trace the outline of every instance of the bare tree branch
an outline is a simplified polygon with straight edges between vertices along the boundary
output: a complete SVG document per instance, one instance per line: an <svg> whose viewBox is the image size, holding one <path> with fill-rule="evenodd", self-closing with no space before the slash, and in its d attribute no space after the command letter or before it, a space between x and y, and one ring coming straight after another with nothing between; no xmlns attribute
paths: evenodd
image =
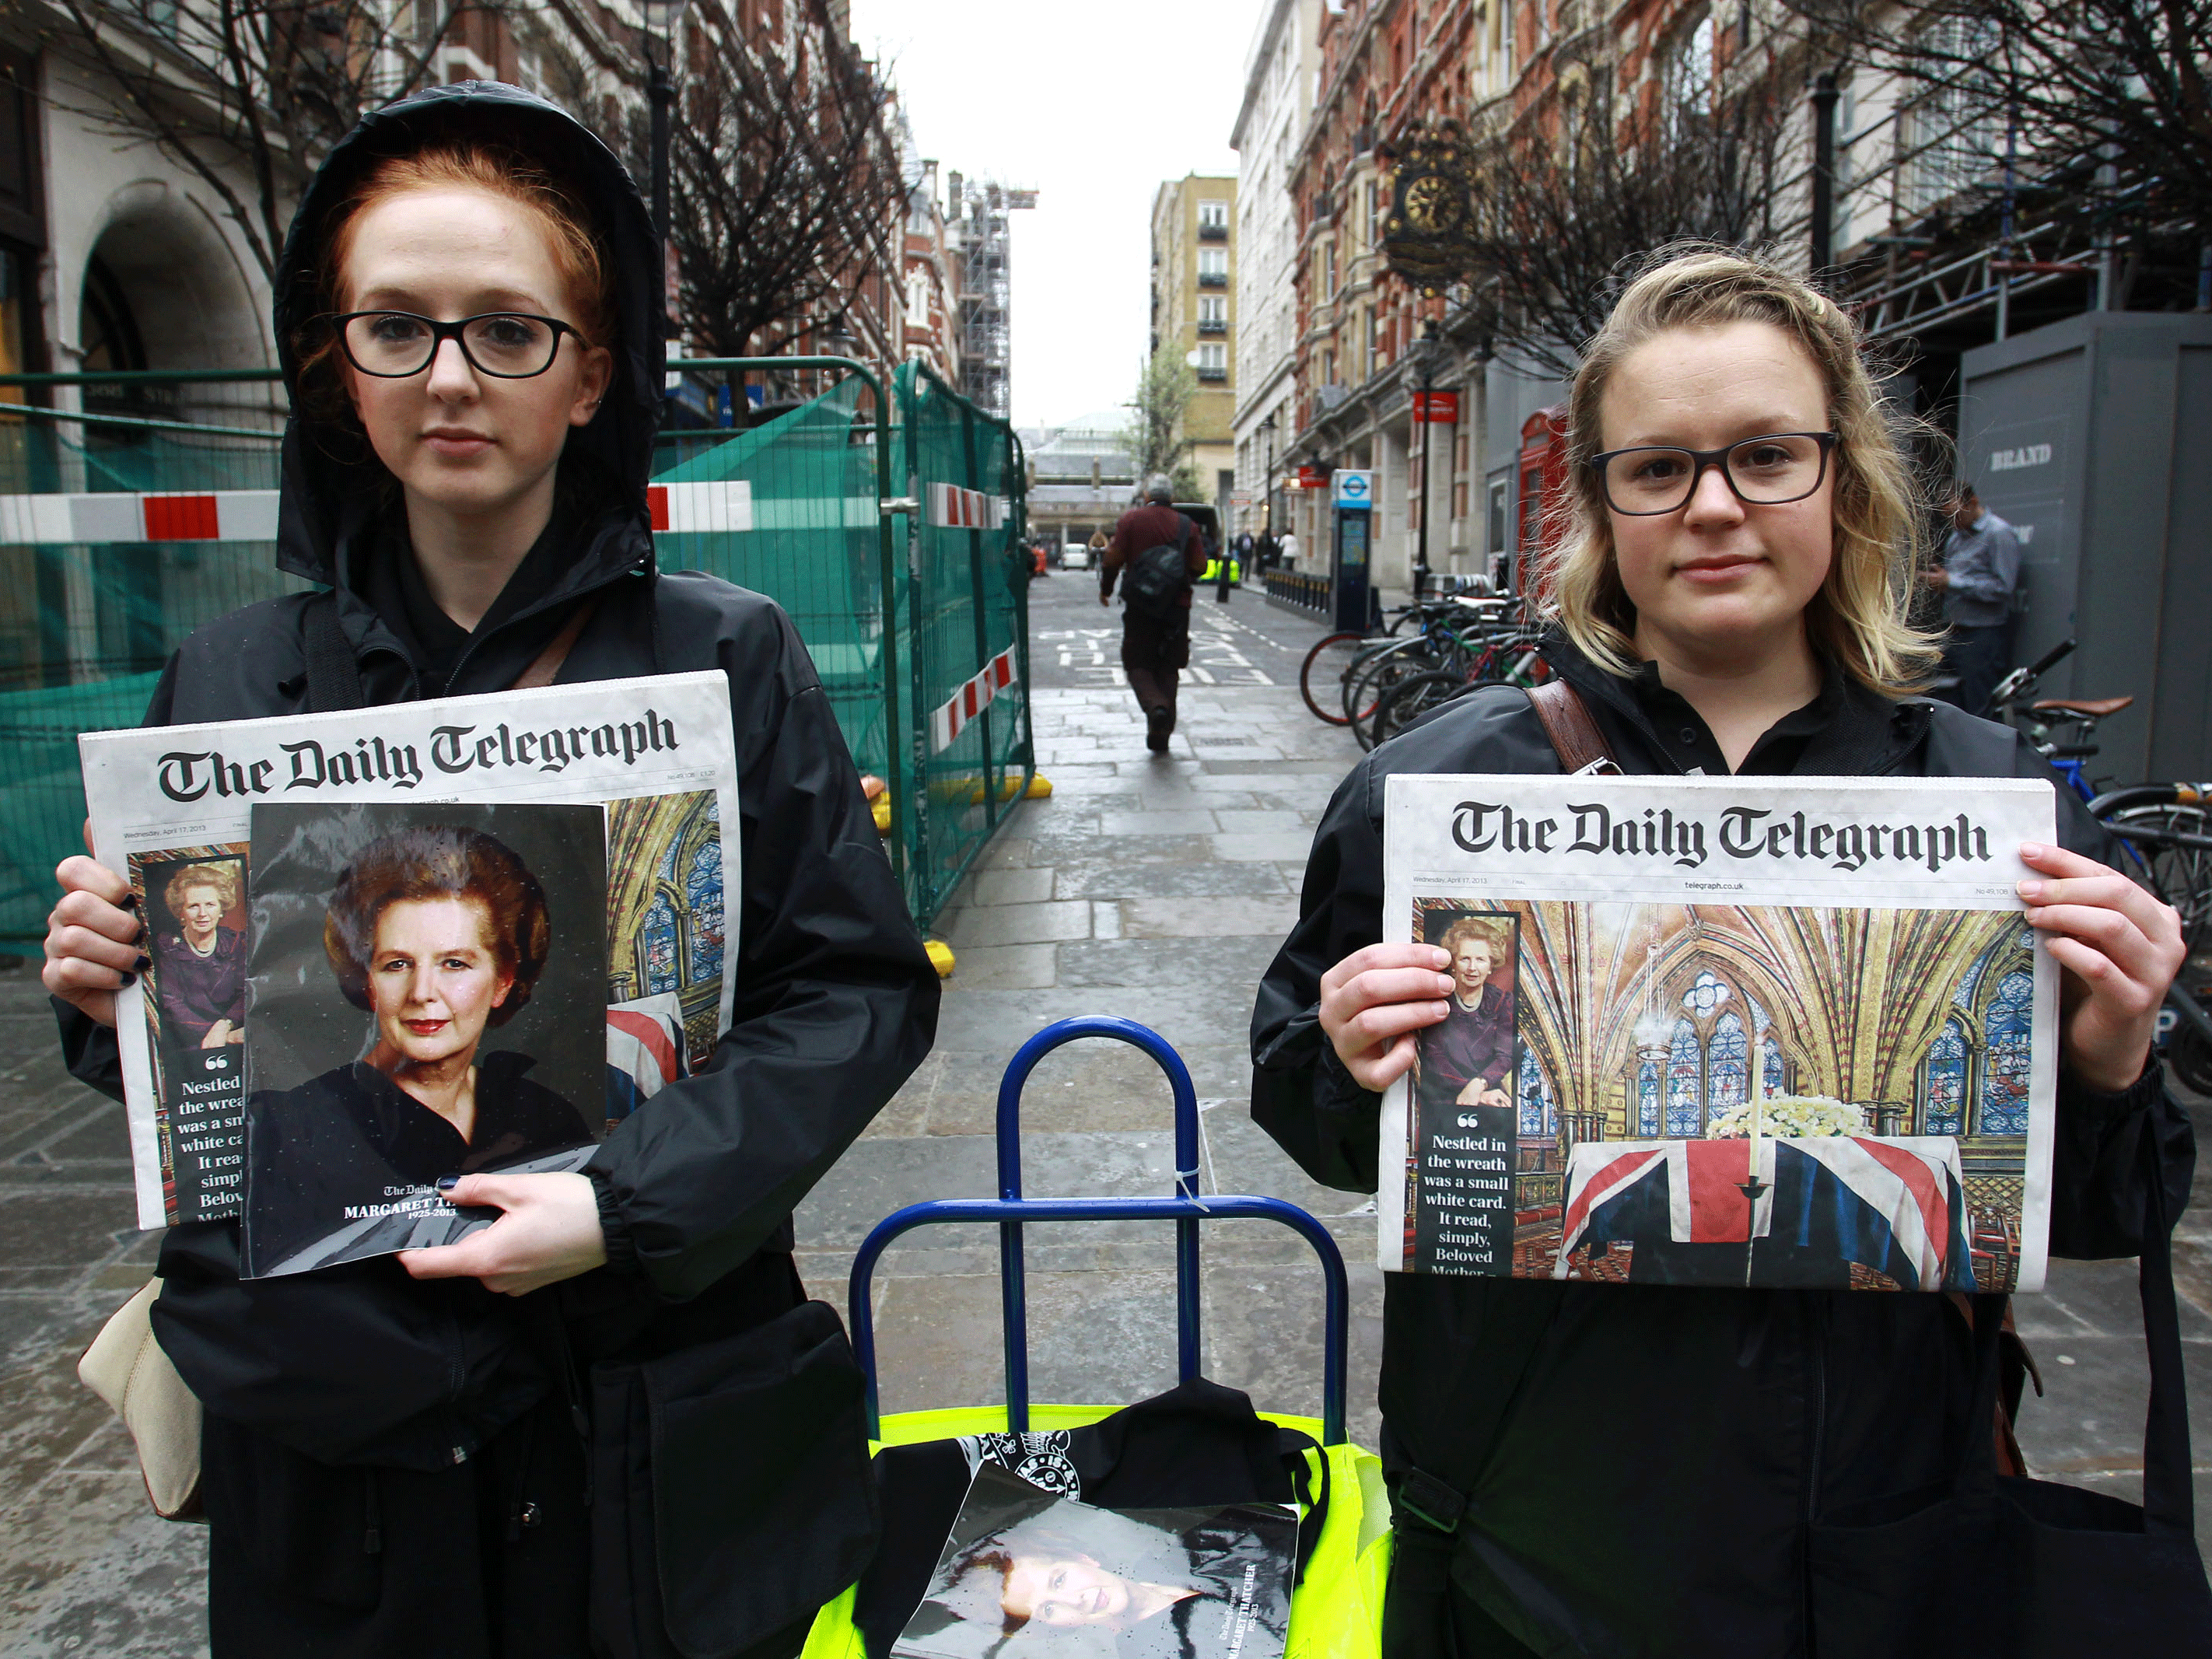
<svg viewBox="0 0 2212 1659"><path fill-rule="evenodd" d="M1583 343L1598 330L1638 260L1653 248L1688 238L1733 246L1771 239L1796 104L1788 89L1759 79L1717 100L1704 82L1664 90L1647 110L1617 118L1605 70L1569 85L1503 133L1459 141L1457 166L1468 181L1472 213L1455 276L1468 295L1462 317L1509 367L1542 377L1571 378Z"/></svg>
<svg viewBox="0 0 2212 1659"><path fill-rule="evenodd" d="M118 137L146 143L197 178L222 206L264 275L271 279L300 190L327 151L371 108L432 81L436 52L465 15L491 9L481 0L467 0L430 28L413 27L424 0L396 9L372 0L55 0L72 27L44 32L50 47L95 70L97 88L81 102L58 101L58 106Z"/></svg>
<svg viewBox="0 0 2212 1659"><path fill-rule="evenodd" d="M827 27L793 18L788 54L732 31L701 37L707 48L683 76L682 104L672 124L670 234L677 255L680 314L696 345L716 356L774 353L807 328L841 319L860 276L872 267L897 270L892 237L905 205L905 189L884 116L888 93L855 48Z"/></svg>

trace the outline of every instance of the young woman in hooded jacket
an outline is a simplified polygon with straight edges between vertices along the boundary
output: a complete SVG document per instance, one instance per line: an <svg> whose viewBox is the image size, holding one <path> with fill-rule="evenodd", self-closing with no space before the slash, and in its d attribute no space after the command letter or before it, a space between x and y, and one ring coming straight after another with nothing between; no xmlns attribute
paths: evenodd
<svg viewBox="0 0 2212 1659"><path fill-rule="evenodd" d="M873 1537L854 1377L831 1315L805 1301L792 1259L791 1210L915 1067L933 1040L939 989L896 884L825 696L789 619L769 599L706 576L656 570L645 486L661 399L662 261L630 179L598 138L551 105L510 86L464 83L418 94L368 118L319 171L296 216L276 283L275 327L294 412L283 443L279 567L329 589L252 605L193 633L167 666L146 719L157 726L501 690L566 638L558 684L717 668L728 673L738 764L743 893L732 896L734 1019L710 1059L609 1133L584 1173L464 1176L449 1196L504 1213L462 1243L295 1277L241 1283L234 1223L178 1226L164 1240L155 1334L201 1403L211 1638L216 1656L646 1656L796 1652L816 1606L857 1573ZM64 863L44 971L76 1075L119 1096L112 993L143 966L141 925L121 878L85 858Z"/></svg>
<svg viewBox="0 0 2212 1659"><path fill-rule="evenodd" d="M1967 1434L1975 1354L1966 1319L1939 1295L1640 1286L1389 1274L1380 1402L1398 1527L1383 1643L1389 1656L1786 1656L1838 1650L1805 1565L1810 1523L1949 1480ZM1558 569L1551 665L1579 694L1625 772L1667 775L2050 776L2014 732L1908 692L1933 650L1902 618L1916 520L1909 477L1844 316L1795 276L1734 254L1696 251L1656 263L1630 287L1583 357L1569 405L1573 526ZM1415 1035L1446 1018L1454 983L1436 946L1382 944L1383 781L1392 773L1559 773L1558 757L1524 693L1498 687L1465 696L1362 762L1335 794L1310 856L1300 920L1263 980L1254 1017L1254 1115L1316 1180L1344 1188L1376 1189L1379 1092L1411 1066ZM2157 1007L2184 955L2174 914L2099 860L2100 834L2062 789L2060 846L2025 846L2027 916L2065 972L2050 1250L2082 1258L2136 1255L2147 1222L2142 1136L2164 1145L2168 1215L2185 1200L2194 1147L2150 1054ZM1778 501L1758 471L1775 457L1735 450L1744 480L1717 463L1746 439L1806 434L1823 459L1802 497ZM1635 458L1603 470L1608 453L1653 446L1694 452L1695 459Z"/></svg>

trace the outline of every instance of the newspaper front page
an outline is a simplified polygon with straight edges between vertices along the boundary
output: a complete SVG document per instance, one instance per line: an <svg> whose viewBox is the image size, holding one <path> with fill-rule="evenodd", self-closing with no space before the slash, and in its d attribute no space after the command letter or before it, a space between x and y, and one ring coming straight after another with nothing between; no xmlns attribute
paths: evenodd
<svg viewBox="0 0 2212 1659"><path fill-rule="evenodd" d="M275 719L89 733L79 739L96 860L130 880L147 922L145 952L155 964L120 994L117 1012L140 1227L238 1216L246 1183L246 1054L253 1019L248 984L250 846L256 804L365 802L580 805L605 807L606 1116L616 1117L708 1053L730 1019L738 854L737 775L726 675L717 672L594 683Z"/></svg>
<svg viewBox="0 0 2212 1659"><path fill-rule="evenodd" d="M1385 939L1437 945L1452 955L1447 1018L1420 1034L1413 1071L1386 1091L1382 1118L1379 1260L1384 1270L1625 1283L1937 1291L2039 1291L2045 1278L2057 1044L2057 969L2022 916L2021 842L2053 841L2053 793L2041 780L1789 780L1396 775L1386 785Z"/></svg>

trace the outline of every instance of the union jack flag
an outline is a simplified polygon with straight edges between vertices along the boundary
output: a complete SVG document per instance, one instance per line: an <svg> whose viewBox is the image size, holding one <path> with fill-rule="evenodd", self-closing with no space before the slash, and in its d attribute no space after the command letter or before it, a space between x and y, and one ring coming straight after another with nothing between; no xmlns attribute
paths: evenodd
<svg viewBox="0 0 2212 1659"><path fill-rule="evenodd" d="M688 1073L682 1006L678 994L668 993L611 1006L607 1009L607 1119L611 1124L624 1118L666 1085Z"/></svg>
<svg viewBox="0 0 2212 1659"><path fill-rule="evenodd" d="M1886 1274L1905 1290L1975 1290L1958 1144L1950 1137L1766 1137L1753 1143L1741 1139L1582 1143L1574 1147L1566 1175L1561 1246L1553 1277L1569 1278L1571 1253L1583 1243L1753 1245L1756 1240L1786 1248L1802 1262L1858 1263ZM1752 1178L1753 1147L1759 1158L1756 1182Z"/></svg>

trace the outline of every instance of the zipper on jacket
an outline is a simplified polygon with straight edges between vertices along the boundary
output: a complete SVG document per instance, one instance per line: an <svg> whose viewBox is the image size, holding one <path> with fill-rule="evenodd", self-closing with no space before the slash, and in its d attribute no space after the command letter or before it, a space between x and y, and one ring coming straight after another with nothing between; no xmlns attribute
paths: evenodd
<svg viewBox="0 0 2212 1659"><path fill-rule="evenodd" d="M1828 1334L1829 1304L1823 1297L1810 1304L1810 1322L1814 1327L1811 1343L1811 1408L1809 1420L1809 1447L1806 1482L1806 1520L1808 1526L1817 1520L1825 1446L1826 1384L1826 1350Z"/></svg>

